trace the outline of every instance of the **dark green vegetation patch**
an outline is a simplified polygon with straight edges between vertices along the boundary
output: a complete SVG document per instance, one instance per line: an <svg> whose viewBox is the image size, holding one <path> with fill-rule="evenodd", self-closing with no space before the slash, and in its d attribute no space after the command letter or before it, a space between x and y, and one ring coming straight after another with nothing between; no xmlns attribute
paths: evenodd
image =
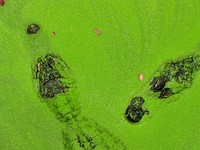
<svg viewBox="0 0 200 150"><path fill-rule="evenodd" d="M172 89L168 88L164 88L163 90L162 88L159 98L164 99L162 98L167 98L171 96L173 94Z"/></svg>
<svg viewBox="0 0 200 150"><path fill-rule="evenodd" d="M52 54L47 54L44 59L39 58L37 64L36 79L39 79L39 89L40 95L44 98L52 98L56 96L57 94L64 93L68 90L69 86L68 85L63 83L62 79L64 79L64 76L61 75L56 65L60 65L60 67L68 67L65 65L66 66L62 66L62 64L58 62L58 60L63 62L61 59L56 56Z"/></svg>
<svg viewBox="0 0 200 150"><path fill-rule="evenodd" d="M180 60L167 62L164 66L164 68L162 72L161 71L159 75L154 76L153 80L150 83L150 90L154 92L160 92L160 96L157 98L164 99L162 98L167 98L174 94L178 94L180 92L184 89L190 87L192 84L193 79L196 71L198 71L200 66L200 56L198 55L194 55L196 56L189 56L186 58Z"/></svg>
<svg viewBox="0 0 200 150"><path fill-rule="evenodd" d="M36 34L40 29L39 25L38 25L34 23L32 24L30 24L27 29L27 33L30 34Z"/></svg>
<svg viewBox="0 0 200 150"><path fill-rule="evenodd" d="M80 112L80 107L76 93L76 83L73 77L71 70L68 66L60 57L53 54L48 54L44 57L42 57L38 58L36 65L36 75L35 79L39 80L38 81L38 91L44 102L45 101L46 102L51 110L56 113L56 118L63 122L63 121L66 122L72 119L72 118L76 118Z"/></svg>
<svg viewBox="0 0 200 150"><path fill-rule="evenodd" d="M84 117L82 117L80 118L76 122L72 122L69 124L67 126L63 131L64 143L66 150L77 150L81 149L86 150L124 150L128 149L126 147L119 138L112 134L103 127L99 125L99 124L92 120Z"/></svg>
<svg viewBox="0 0 200 150"><path fill-rule="evenodd" d="M70 69L66 63L59 57L53 54L48 54L44 57L40 57L37 62L36 69L36 79L38 80L39 86L38 85L39 91L38 89L40 95L44 100L50 109L55 113L56 117L59 121L65 125L65 129L63 130L64 146L66 150L75 150L82 149L86 150L99 149L103 150L107 149L118 150L125 150L126 148L124 144L120 140L98 124L94 121L88 119L80 114L81 110L79 102L76 93L77 88Z"/></svg>
<svg viewBox="0 0 200 150"><path fill-rule="evenodd" d="M144 115L149 113L148 111L143 109L143 103L146 101L141 97L135 97L131 100L130 104L127 108L125 114L126 119L130 122L132 123L136 123L140 121Z"/></svg>
<svg viewBox="0 0 200 150"><path fill-rule="evenodd" d="M130 122L135 123L140 122L143 117L145 113L149 114L149 111L143 109L142 107L145 102L143 97L145 97L148 102L148 96L152 95L152 91L153 93L153 99L163 99L163 100L173 96L173 95L178 94L185 89L191 87L195 74L199 69L200 65L200 56L198 55L187 56L186 58L175 61L170 61L163 65L159 71L155 74L153 78L149 83L147 91L145 88L145 92L141 93L142 97L135 97L131 100L130 104L127 108L125 114L126 119Z"/></svg>

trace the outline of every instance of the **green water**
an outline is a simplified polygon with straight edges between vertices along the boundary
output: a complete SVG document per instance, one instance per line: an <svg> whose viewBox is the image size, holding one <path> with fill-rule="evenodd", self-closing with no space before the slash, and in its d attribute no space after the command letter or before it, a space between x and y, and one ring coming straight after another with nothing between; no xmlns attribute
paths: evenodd
<svg viewBox="0 0 200 150"><path fill-rule="evenodd" d="M131 0L82 0L73 0L65 1L59 0L11 1L7 0L4 7L0 7L0 81L1 85L0 92L0 149L7 150L42 149L63 149L63 141L61 133L63 126L45 104L40 101L32 84L32 70L33 60L47 51L53 51L62 57L72 69L77 82L79 94L79 98L82 114L91 118L103 126L110 132L114 134L131 150L140 149L144 150L153 149L159 150L184 149L200 149L200 120L199 115L200 111L199 92L199 87L200 77L198 73L191 88L184 91L180 94L175 102L163 105L153 112L149 119L145 118L141 124L137 125L129 124L124 118L124 112L132 97L141 89L146 85L160 65L169 60L173 60L194 52L198 53L199 49L200 33L200 6L199 1L195 0L192 1L148 0L135 1ZM33 53L29 51L30 43L28 36L25 31L27 26L34 22L41 26L41 39L37 43L33 49L40 49L38 53ZM138 81L137 75L142 72L145 76L145 81ZM102 31L102 35L96 35L93 31L96 27ZM54 38L50 33L56 32Z"/></svg>

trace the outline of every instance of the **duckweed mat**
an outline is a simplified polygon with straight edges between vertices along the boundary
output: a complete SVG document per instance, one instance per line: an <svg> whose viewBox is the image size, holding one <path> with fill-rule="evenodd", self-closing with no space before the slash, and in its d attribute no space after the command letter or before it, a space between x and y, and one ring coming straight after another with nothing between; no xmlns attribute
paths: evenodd
<svg viewBox="0 0 200 150"><path fill-rule="evenodd" d="M121 150L125 149L136 150L160 150L185 149L196 150L200 149L200 120L199 116L200 112L199 92L200 88L199 64L200 42L200 5L198 0L189 1L155 0L143 0L139 1L133 0L82 0L70 0L66 1L60 0L47 0L24 1L0 0L0 107L0 150L36 150L70 150L89 149L102 150ZM144 80L138 80L138 74L144 74Z"/></svg>

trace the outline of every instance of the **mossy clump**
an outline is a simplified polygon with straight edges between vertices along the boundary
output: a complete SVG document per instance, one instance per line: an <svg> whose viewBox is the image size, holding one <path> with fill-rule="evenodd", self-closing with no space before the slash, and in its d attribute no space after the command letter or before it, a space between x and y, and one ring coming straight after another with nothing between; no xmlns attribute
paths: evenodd
<svg viewBox="0 0 200 150"><path fill-rule="evenodd" d="M149 113L150 112L144 109L143 108L143 103L146 101L141 97L134 97L131 101L129 105L126 110L125 115L126 119L130 122L133 123L137 123L141 120L144 115Z"/></svg>
<svg viewBox="0 0 200 150"><path fill-rule="evenodd" d="M34 23L33 23L29 25L28 25L27 29L27 33L31 35L31 34L35 34L38 33L39 29L40 31L40 26Z"/></svg>
<svg viewBox="0 0 200 150"><path fill-rule="evenodd" d="M44 59L40 58L38 59L37 64L36 79L40 80L39 81L39 89L40 95L44 98L48 99L49 98L53 98L57 95L61 93L65 93L68 90L69 86L63 82L64 76L62 76L58 69L57 65L59 65L58 59L61 59L56 56L51 54L47 54ZM65 67L67 66L62 66Z"/></svg>
<svg viewBox="0 0 200 150"><path fill-rule="evenodd" d="M160 71L161 72L157 75L155 75L149 85L150 85L150 90L154 92L160 92L159 98L161 99L170 97L171 95L176 94L180 92L186 88L190 87L192 84L193 79L196 72L197 71L199 70L200 64L200 56L198 55L194 55L196 56L189 56L185 58L180 60L167 62L164 66L164 69Z"/></svg>

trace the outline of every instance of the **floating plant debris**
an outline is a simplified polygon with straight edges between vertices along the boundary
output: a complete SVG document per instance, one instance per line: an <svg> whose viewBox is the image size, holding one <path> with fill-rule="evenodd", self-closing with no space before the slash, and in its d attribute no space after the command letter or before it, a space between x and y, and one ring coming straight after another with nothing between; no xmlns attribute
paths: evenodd
<svg viewBox="0 0 200 150"><path fill-rule="evenodd" d="M44 59L40 58L38 59L37 64L36 79L39 79L39 87L40 95L44 98L54 98L57 94L64 93L68 90L69 86L64 83L63 82L64 77L61 75L58 69L59 61L63 61L61 59L56 56L52 54L47 54ZM65 67L67 66L63 66L61 67Z"/></svg>
<svg viewBox="0 0 200 150"><path fill-rule="evenodd" d="M141 97L134 97L131 101L129 106L127 108L125 114L126 119L130 122L132 123L136 123L140 121L144 115L149 113L149 111L143 109L143 103L146 101Z"/></svg>
<svg viewBox="0 0 200 150"><path fill-rule="evenodd" d="M144 74L140 73L138 76L138 78L140 81L144 80Z"/></svg>
<svg viewBox="0 0 200 150"><path fill-rule="evenodd" d="M92 30L98 35L101 35L102 34L101 30L97 29Z"/></svg>
<svg viewBox="0 0 200 150"><path fill-rule="evenodd" d="M52 32L52 36L55 36L57 34L54 32Z"/></svg>
<svg viewBox="0 0 200 150"><path fill-rule="evenodd" d="M166 82L169 81L168 77L166 76L162 76L158 77L154 77L150 84L151 86L150 90L154 91L152 92L157 92L162 90L165 86Z"/></svg>
<svg viewBox="0 0 200 150"><path fill-rule="evenodd" d="M27 29L27 33L30 34L36 34L40 29L39 25L38 25L34 23L32 24L30 24Z"/></svg>
<svg viewBox="0 0 200 150"><path fill-rule="evenodd" d="M166 88L162 89L162 90L159 97L160 98L162 99L170 97L173 93L171 89L169 88Z"/></svg>
<svg viewBox="0 0 200 150"><path fill-rule="evenodd" d="M0 6L4 6L5 5L5 1L4 0L0 0Z"/></svg>
<svg viewBox="0 0 200 150"><path fill-rule="evenodd" d="M200 64L200 56L198 55L194 56L189 56L186 58L180 60L167 62L164 66L164 68L160 73L159 75L154 76L152 81L150 83L151 87L150 90L152 90L154 92L161 92L159 97L157 98L167 98L174 94L176 94L183 90L184 89L189 87L192 85L192 81L194 77L195 72L199 70Z"/></svg>

